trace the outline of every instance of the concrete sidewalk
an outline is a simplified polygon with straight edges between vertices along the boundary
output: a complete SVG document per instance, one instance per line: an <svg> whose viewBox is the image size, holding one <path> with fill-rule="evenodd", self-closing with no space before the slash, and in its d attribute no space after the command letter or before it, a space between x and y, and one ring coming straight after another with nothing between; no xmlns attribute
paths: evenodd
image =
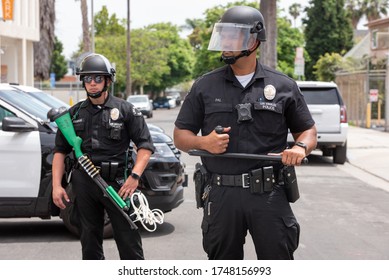
<svg viewBox="0 0 389 280"><path fill-rule="evenodd" d="M348 133L347 153L348 163L354 166L382 179L389 183L389 132L385 132L372 129L360 128L361 127L350 126Z"/></svg>

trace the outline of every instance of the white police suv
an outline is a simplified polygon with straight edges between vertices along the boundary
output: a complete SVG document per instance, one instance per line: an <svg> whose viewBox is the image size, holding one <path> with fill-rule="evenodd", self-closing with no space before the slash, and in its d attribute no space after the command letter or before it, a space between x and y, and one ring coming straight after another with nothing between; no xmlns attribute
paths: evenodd
<svg viewBox="0 0 389 280"><path fill-rule="evenodd" d="M59 215L59 208L52 207L51 194L51 165L52 161L55 135L57 129L55 123L49 123L46 116L47 112L50 108L34 98L23 93L6 84L0 84L0 205L0 218L11 217L35 217L48 218Z"/></svg>

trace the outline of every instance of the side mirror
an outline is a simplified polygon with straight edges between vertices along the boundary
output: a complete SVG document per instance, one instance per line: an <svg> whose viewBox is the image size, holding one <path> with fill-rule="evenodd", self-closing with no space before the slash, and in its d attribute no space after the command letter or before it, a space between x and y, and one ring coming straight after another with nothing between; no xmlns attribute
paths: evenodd
<svg viewBox="0 0 389 280"><path fill-rule="evenodd" d="M2 129L3 131L14 132L28 132L32 131L37 130L37 128L31 124L22 119L18 117L5 117L2 121Z"/></svg>

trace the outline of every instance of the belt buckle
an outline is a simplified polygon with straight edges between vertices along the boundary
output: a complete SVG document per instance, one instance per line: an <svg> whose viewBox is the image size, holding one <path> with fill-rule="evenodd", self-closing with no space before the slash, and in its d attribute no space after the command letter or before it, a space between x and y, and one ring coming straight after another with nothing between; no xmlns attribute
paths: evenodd
<svg viewBox="0 0 389 280"><path fill-rule="evenodd" d="M249 175L248 173L244 173L240 176L242 176L242 188L249 188L250 186L249 187L250 181ZM248 185L245 184L245 178L247 175L247 183Z"/></svg>

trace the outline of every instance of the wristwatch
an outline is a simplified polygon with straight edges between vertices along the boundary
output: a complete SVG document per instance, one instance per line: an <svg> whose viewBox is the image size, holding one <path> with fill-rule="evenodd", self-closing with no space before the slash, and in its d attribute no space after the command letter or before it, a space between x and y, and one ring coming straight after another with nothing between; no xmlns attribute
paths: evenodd
<svg viewBox="0 0 389 280"><path fill-rule="evenodd" d="M137 180L141 179L140 178L140 176L136 173L132 172L130 176L134 179Z"/></svg>
<svg viewBox="0 0 389 280"><path fill-rule="evenodd" d="M296 141L295 145L301 147L305 149L305 153L307 153L307 145L303 142L299 142L301 141L297 142Z"/></svg>

